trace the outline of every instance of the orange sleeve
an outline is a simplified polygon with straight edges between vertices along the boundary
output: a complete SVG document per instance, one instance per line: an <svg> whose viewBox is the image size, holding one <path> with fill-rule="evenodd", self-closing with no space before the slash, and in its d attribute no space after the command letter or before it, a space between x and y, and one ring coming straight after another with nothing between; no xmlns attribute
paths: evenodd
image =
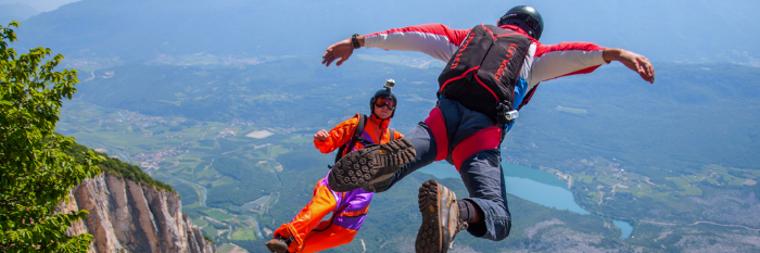
<svg viewBox="0 0 760 253"><path fill-rule="evenodd" d="M314 138L314 145L320 152L325 153L329 153L337 149L344 144L350 140L354 133L354 131L357 127L359 122L358 116L355 116L340 123L330 130L328 138L323 141L320 141Z"/></svg>

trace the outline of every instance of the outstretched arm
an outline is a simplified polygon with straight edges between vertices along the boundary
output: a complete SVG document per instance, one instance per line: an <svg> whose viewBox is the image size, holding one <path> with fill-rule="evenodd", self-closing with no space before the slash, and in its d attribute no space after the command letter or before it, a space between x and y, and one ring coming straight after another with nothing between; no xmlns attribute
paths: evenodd
<svg viewBox="0 0 760 253"><path fill-rule="evenodd" d="M538 45L528 79L530 85L534 85L540 82L564 76L591 73L600 66L611 61L618 61L622 63L627 67L635 71L645 80L651 83L654 81L654 69L647 58L624 49L608 48L604 48L593 43L581 42L564 42L559 44L549 45Z"/></svg>
<svg viewBox="0 0 760 253"><path fill-rule="evenodd" d="M368 47L379 48L387 50L395 50L420 52L442 61L448 61L451 56L456 50L463 39L467 36L468 30L453 29L441 24L426 24L390 29L385 31L362 35L357 37L360 47ZM354 49L350 38L340 41L328 47L324 53L322 63L328 66L337 59L336 65L340 65L352 55Z"/></svg>
<svg viewBox="0 0 760 253"><path fill-rule="evenodd" d="M655 73L654 68L650 61L646 57L627 50L621 49L605 49L602 55L603 59L608 63L612 61L618 61L625 65L625 66L639 74L641 78L645 80L650 83L653 83L655 78Z"/></svg>

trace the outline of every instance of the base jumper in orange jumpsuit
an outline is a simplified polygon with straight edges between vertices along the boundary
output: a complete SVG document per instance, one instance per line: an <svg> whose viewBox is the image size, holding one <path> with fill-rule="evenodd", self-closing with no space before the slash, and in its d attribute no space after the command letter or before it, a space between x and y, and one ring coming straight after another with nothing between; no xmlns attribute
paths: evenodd
<svg viewBox="0 0 760 253"><path fill-rule="evenodd" d="M339 246L351 242L360 228L364 220L374 193L360 188L345 192L337 192L329 189L326 176L317 181L313 191L313 197L305 207L295 216L291 222L283 224L274 232L274 238L266 243L271 252L316 252ZM391 85L386 85L386 88L377 91L369 103L373 113L369 116L358 114L340 123L330 131L320 130L314 136L314 145L321 153L329 153L343 146L337 155L341 157L348 152L361 149L367 145L388 143L390 140L403 138L401 134L388 128L391 118L395 112L396 100L390 89ZM331 218L323 220L328 214L332 214ZM358 129L363 122L363 129Z"/></svg>

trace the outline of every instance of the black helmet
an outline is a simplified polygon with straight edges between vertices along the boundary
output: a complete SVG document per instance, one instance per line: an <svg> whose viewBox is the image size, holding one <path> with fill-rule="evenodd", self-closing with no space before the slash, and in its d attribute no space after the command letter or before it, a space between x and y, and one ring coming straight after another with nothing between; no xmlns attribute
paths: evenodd
<svg viewBox="0 0 760 253"><path fill-rule="evenodd" d="M505 13L499 20L498 24L499 26L506 25L514 25L519 27L522 29L535 39L539 40L542 33L543 28L543 24L542 17L534 7L526 5L521 5L512 8Z"/></svg>
<svg viewBox="0 0 760 253"><path fill-rule="evenodd" d="M395 96L391 91L395 84L395 81L392 79L388 79L385 84L383 89L376 91L374 95L371 99L369 104L371 113L374 114L374 107L375 101L379 98L383 97L384 98L390 99L396 106L394 106L393 112L390 117L394 117L392 116L395 115L395 111L397 104L397 100Z"/></svg>

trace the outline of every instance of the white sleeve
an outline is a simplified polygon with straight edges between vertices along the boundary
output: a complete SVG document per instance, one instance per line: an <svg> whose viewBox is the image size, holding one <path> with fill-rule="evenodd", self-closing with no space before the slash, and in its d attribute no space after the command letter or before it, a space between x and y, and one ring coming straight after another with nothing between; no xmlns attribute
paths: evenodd
<svg viewBox="0 0 760 253"><path fill-rule="evenodd" d="M450 29L444 25L438 24L428 24L426 25L412 26L408 27L391 29L386 31L365 35L365 46L390 50L416 51L424 53L442 61L447 62L457 49L461 41L467 34L467 30Z"/></svg>
<svg viewBox="0 0 760 253"><path fill-rule="evenodd" d="M606 63L602 56L603 48L590 43L563 43L551 46L540 47L533 61L532 66L528 80L531 86L540 82L564 76L579 74L589 73L593 71L598 67Z"/></svg>

